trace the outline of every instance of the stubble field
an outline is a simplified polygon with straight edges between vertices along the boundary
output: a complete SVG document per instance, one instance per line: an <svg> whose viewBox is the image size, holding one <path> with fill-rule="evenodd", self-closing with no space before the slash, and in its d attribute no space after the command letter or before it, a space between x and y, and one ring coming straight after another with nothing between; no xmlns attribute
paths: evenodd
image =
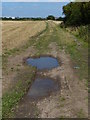
<svg viewBox="0 0 90 120"><path fill-rule="evenodd" d="M9 50L17 47L17 48L24 45L29 39L31 37L37 35L37 34L45 29L46 25L44 21L39 22L37 21L3 21L2 24L2 34L3 48L2 46L4 52L7 48Z"/></svg>

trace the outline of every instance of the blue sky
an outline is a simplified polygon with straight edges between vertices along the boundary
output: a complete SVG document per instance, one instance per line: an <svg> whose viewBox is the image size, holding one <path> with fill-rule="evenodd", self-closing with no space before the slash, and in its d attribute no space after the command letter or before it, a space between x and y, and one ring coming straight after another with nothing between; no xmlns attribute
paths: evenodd
<svg viewBox="0 0 90 120"><path fill-rule="evenodd" d="M3 2L71 2L72 1L72 2L76 0L1 0Z"/></svg>
<svg viewBox="0 0 90 120"><path fill-rule="evenodd" d="M22 17L47 17L49 15L53 15L57 17L62 16L62 7L68 3L66 2L2 2L2 16L6 16L17 17L17 16Z"/></svg>

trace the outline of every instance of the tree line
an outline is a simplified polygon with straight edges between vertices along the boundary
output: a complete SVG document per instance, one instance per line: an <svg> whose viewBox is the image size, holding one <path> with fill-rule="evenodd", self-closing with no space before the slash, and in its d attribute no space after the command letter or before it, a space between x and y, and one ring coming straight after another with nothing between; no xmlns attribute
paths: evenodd
<svg viewBox="0 0 90 120"><path fill-rule="evenodd" d="M49 15L49 16L45 18L39 17L35 18L23 17L24 18L14 17L15 18L11 17L3 17L0 19L5 20L34 20L32 21L39 20L53 20L60 21L64 19L61 17L56 18L52 15Z"/></svg>
<svg viewBox="0 0 90 120"><path fill-rule="evenodd" d="M26 20L24 21L31 20L45 20L45 18L39 18L41 17L35 18L23 17L24 18L14 17L16 18L10 17L3 17L0 19L5 20Z"/></svg>

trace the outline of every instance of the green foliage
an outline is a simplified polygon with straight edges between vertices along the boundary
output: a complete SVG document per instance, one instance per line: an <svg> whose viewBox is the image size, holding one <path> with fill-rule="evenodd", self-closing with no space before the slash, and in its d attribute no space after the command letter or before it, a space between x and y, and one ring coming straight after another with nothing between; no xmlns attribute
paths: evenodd
<svg viewBox="0 0 90 120"><path fill-rule="evenodd" d="M34 21L39 20L37 21L45 20L45 18L38 17L36 18L30 18L22 17L24 18L15 17L13 20L12 17L6 18L8 17L3 17L0 19L4 20L8 20L19 21L26 21L30 20Z"/></svg>
<svg viewBox="0 0 90 120"><path fill-rule="evenodd" d="M90 22L90 2L85 3L87 2L80 2L82 3L78 2L75 2L71 3L73 2L70 3L67 5L63 7L63 13L65 14L65 18L64 21L66 25L74 25L89 24Z"/></svg>
<svg viewBox="0 0 90 120"><path fill-rule="evenodd" d="M65 19L62 17L60 17L55 20L57 21L63 21Z"/></svg>
<svg viewBox="0 0 90 120"><path fill-rule="evenodd" d="M83 25L85 26L81 25L77 27L74 27L70 26L72 27L67 27L66 30L68 31L78 38L82 39L82 41L87 42L89 42L89 35L90 29L90 25ZM63 26L64 26L64 25L63 24ZM61 27L62 27L62 26L61 25Z"/></svg>

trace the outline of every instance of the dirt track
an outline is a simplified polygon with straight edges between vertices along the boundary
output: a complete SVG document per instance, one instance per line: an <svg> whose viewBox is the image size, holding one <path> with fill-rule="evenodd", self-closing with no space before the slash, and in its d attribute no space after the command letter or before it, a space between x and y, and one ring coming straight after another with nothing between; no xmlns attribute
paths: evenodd
<svg viewBox="0 0 90 120"><path fill-rule="evenodd" d="M87 88L84 83L84 79L83 81L80 81L78 76L75 71L73 63L69 54L66 53L64 47L62 48L64 49L59 49L59 44L64 43L62 39L68 38L68 39L72 38L70 41L66 41L66 44L70 43L69 42L73 43L74 39L67 33L65 37L64 34L64 32L59 30L56 23L49 21L48 24L48 29L41 35L36 38L38 39L35 39L35 43L31 46L33 47L28 47L25 51L19 54L20 55L10 56L8 59L8 66L15 69L18 63L20 65L19 68L20 70L23 69L24 65L22 64L23 60L23 58L25 58L32 55L32 56L35 55L39 54L44 55L42 54L51 55L55 57L58 57L62 63L61 66L58 67L48 71L49 72L38 72L38 74L51 77L52 78L56 79L58 78L59 83L60 81L61 88L57 93L45 98L46 99L41 99L40 101L36 102L32 102L28 99L27 94L23 97L23 98L14 109L15 115L14 117L22 118L23 117L29 118L33 117L40 118L79 118L79 117L83 118L87 118L88 116L88 103L86 99L88 95ZM9 74L5 76L8 81L9 78L9 83L14 83L10 81L13 81L17 75L17 71L13 71L15 72L9 72ZM58 41L56 44L55 40L57 39L60 40L60 43ZM42 49L42 45L39 46L39 44L44 44ZM6 86L7 86L8 82L7 81ZM49 43L47 42L50 41Z"/></svg>

